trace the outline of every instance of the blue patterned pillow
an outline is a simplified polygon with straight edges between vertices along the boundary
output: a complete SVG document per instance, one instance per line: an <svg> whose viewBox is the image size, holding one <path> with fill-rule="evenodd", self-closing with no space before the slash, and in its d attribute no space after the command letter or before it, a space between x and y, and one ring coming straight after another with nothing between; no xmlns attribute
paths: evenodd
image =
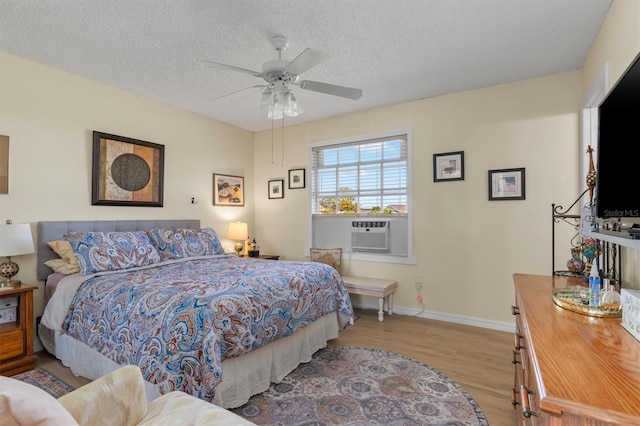
<svg viewBox="0 0 640 426"><path fill-rule="evenodd" d="M87 275L97 272L121 270L161 262L162 259L144 231L120 232L93 232L64 234L64 239L69 242L78 261L81 275Z"/></svg>
<svg viewBox="0 0 640 426"><path fill-rule="evenodd" d="M176 259L198 256L225 254L224 249L215 232L212 228L197 229L168 229L156 228L148 232L149 237L159 253L163 260Z"/></svg>

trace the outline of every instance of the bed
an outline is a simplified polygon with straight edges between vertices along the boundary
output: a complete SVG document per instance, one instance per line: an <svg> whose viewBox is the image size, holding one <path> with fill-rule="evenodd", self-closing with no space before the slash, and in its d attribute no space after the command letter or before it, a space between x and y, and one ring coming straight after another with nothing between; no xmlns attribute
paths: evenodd
<svg viewBox="0 0 640 426"><path fill-rule="evenodd" d="M353 311L347 290L335 268L319 263L239 258L224 253L214 231L209 228L201 230L198 220L135 221L50 221L38 223L38 279L46 282L47 303L38 331L44 347L77 375L95 379L126 364L136 364L142 369L149 400L172 390L181 390L226 408L242 406L251 396L267 390L271 382L279 382L300 363L309 361L312 355L353 321ZM44 262L61 260L49 243L63 240L69 242L81 268L80 272L55 273ZM95 250L96 245L103 248L109 241L130 251L135 261L108 250ZM145 236L153 247L149 248Z"/></svg>

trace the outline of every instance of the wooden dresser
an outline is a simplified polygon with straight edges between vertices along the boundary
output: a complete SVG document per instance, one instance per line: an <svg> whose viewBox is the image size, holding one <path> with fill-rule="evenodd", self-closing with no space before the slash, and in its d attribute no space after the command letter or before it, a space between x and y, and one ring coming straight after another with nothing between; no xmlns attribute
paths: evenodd
<svg viewBox="0 0 640 426"><path fill-rule="evenodd" d="M520 425L640 425L640 343L620 325L621 318L596 318L569 311L555 305L552 298L552 289L584 283L574 278L514 274L516 302L512 308L516 321L515 347L512 355L516 370L512 402L517 412Z"/></svg>

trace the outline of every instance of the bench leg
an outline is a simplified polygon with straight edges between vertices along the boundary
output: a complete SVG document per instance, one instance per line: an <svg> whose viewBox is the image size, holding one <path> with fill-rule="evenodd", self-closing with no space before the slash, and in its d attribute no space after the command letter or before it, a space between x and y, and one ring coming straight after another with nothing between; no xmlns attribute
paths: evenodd
<svg viewBox="0 0 640 426"><path fill-rule="evenodd" d="M390 293L388 296L388 300L387 304L388 308L388 315L392 315L393 311L393 293Z"/></svg>
<svg viewBox="0 0 640 426"><path fill-rule="evenodd" d="M384 305L384 297L380 297L378 300L379 309L378 314L378 318L381 323L384 319L384 313L383 309Z"/></svg>

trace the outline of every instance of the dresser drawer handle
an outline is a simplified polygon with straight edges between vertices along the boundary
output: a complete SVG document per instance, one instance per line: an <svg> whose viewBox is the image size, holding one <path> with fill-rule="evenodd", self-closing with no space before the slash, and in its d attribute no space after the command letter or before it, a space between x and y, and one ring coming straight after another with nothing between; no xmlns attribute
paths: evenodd
<svg viewBox="0 0 640 426"><path fill-rule="evenodd" d="M531 410L529 400L529 395L534 393L527 389L525 385L521 385L520 392L522 408L522 413L525 418L529 418L533 416L537 417L539 415Z"/></svg>
<svg viewBox="0 0 640 426"><path fill-rule="evenodd" d="M516 406L520 404L519 403L517 400L517 393L515 388L512 388L512 397L511 402L515 410L516 408Z"/></svg>
<svg viewBox="0 0 640 426"><path fill-rule="evenodd" d="M521 345L521 339L524 337L515 332L514 337L514 345L516 350L520 350L525 348L525 346Z"/></svg>
<svg viewBox="0 0 640 426"><path fill-rule="evenodd" d="M520 314L519 309L517 306L513 305L511 307L511 312L513 316L518 315Z"/></svg>
<svg viewBox="0 0 640 426"><path fill-rule="evenodd" d="M517 359L518 355L519 355L518 351L514 350L513 352L512 350L512 364L517 364L522 362L518 360Z"/></svg>

